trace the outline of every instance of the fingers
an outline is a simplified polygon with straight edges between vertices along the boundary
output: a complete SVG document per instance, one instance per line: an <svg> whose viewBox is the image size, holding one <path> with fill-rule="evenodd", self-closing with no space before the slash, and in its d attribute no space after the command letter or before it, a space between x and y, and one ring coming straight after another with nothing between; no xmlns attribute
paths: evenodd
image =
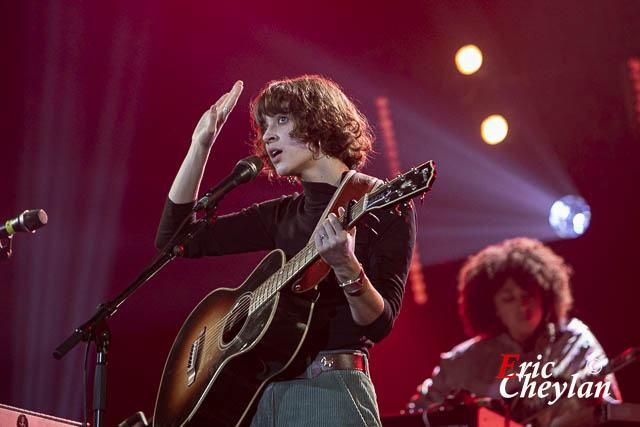
<svg viewBox="0 0 640 427"><path fill-rule="evenodd" d="M243 82L239 79L232 87L231 91L222 95L210 109L210 127L213 132L218 132L226 121L237 102L243 90Z"/></svg>
<svg viewBox="0 0 640 427"><path fill-rule="evenodd" d="M332 212L324 221L317 231L318 237L320 238L319 242L326 247L327 243L335 246L342 245L349 240L349 235L354 238L356 230L355 226L351 231L347 232L344 228L337 216ZM344 209L340 208L338 214L342 215L344 213Z"/></svg>
<svg viewBox="0 0 640 427"><path fill-rule="evenodd" d="M229 97L229 93L224 93L213 106L216 114L216 120L219 124L223 121L224 115L228 110L229 109L225 109L225 103L228 97Z"/></svg>
<svg viewBox="0 0 640 427"><path fill-rule="evenodd" d="M321 225L313 234L314 241L318 249L325 248L336 245L339 241L337 232L334 226L330 220L331 215L335 216L336 215L330 214L329 218L325 219Z"/></svg>
<svg viewBox="0 0 640 427"><path fill-rule="evenodd" d="M344 230L336 215L332 213L327 217L313 234L314 243L322 259L334 269L343 270L349 266L355 258L355 235L351 235Z"/></svg>
<svg viewBox="0 0 640 427"><path fill-rule="evenodd" d="M243 85L242 81L237 81L233 86L230 92L223 94L201 117L192 135L192 142L195 142L204 147L210 147L216 139L222 127L226 121L231 111L235 106L243 89Z"/></svg>
<svg viewBox="0 0 640 427"><path fill-rule="evenodd" d="M243 82L239 80L234 84L231 90L227 95L228 95L223 106L223 111L226 115L225 120L228 115L235 106L243 89Z"/></svg>
<svg viewBox="0 0 640 427"><path fill-rule="evenodd" d="M320 249L324 246L325 234L325 233L322 227L319 228L319 229L314 232L313 237L316 248L320 251Z"/></svg>
<svg viewBox="0 0 640 427"><path fill-rule="evenodd" d="M338 216L341 218L343 218L343 222L339 223L341 224L341 228L344 229L344 220L345 210L343 207L339 207L338 210ZM356 228L354 227L350 230L346 231L353 236L355 236L356 230ZM337 221L340 222L340 220Z"/></svg>
<svg viewBox="0 0 640 427"><path fill-rule="evenodd" d="M325 221L324 220L323 227L325 232L329 239L340 241L345 239L345 234L344 230L342 226L338 220L336 214L330 213Z"/></svg>
<svg viewBox="0 0 640 427"><path fill-rule="evenodd" d="M222 96L218 102L219 118L223 124L227 119L232 110L235 106L243 89L243 82L239 80L232 87L231 91Z"/></svg>
<svg viewBox="0 0 640 427"><path fill-rule="evenodd" d="M208 131L213 134L217 134L219 130L224 122L222 110L222 106L225 100L228 96L228 94L224 94L214 103L209 110L209 122Z"/></svg>

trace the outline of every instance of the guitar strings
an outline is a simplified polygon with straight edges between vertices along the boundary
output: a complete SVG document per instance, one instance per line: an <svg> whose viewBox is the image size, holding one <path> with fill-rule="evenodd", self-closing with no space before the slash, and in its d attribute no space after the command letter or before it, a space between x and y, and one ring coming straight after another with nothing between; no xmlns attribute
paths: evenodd
<svg viewBox="0 0 640 427"><path fill-rule="evenodd" d="M206 352L219 343L219 339L208 339L209 332L214 332L213 338L220 337L220 333L227 325L231 331L235 325L236 319L245 319L245 315L251 311L252 302L256 301L254 312L262 308L264 304L304 269L310 261L313 262L318 254L315 245L309 242L305 247L262 283L255 290L241 296L238 311L233 309L220 319L210 329L205 326L204 333L196 339L198 352L204 347ZM394 179L383 186L366 194L352 206L350 212L355 214L351 217L358 219L365 212L363 207L369 196L375 198L392 184L399 180L403 180L408 173ZM294 268L292 274L292 267L299 262L300 257L304 259L301 267ZM279 277L283 275L285 279L281 283L277 282L283 278ZM237 334L228 342L230 343L236 338ZM344 214L338 219L343 222ZM385 203L390 202L385 196ZM418 169L413 167L412 172ZM233 315L233 320L229 321Z"/></svg>
<svg viewBox="0 0 640 427"><path fill-rule="evenodd" d="M244 316L250 311L257 311L283 287L283 286L299 273L300 268L291 268L303 259L303 266L316 255L314 244L309 244L280 269L275 272L256 289L240 298L240 304L233 309L217 322L211 330L215 336L219 336L224 329L230 330L234 327L238 320L244 319ZM208 343L205 349L209 349L216 344L216 340L211 340L207 339L209 329L205 331L205 341Z"/></svg>
<svg viewBox="0 0 640 427"><path fill-rule="evenodd" d="M258 302L253 310L254 312L262 308L265 303L269 300L293 278L299 274L302 269L306 268L308 263L316 258L317 252L314 242L309 242L302 250L295 255L254 290L249 292L240 298L242 302L238 309L234 311L233 309L219 320L212 329L206 328L203 336L199 337L198 340L203 337L206 342L206 350L210 350L217 341L215 340L207 340L207 332L210 330L214 332L214 336L219 336L220 331L228 325L230 330L236 325L234 320L229 321L230 317L235 315L235 319L244 319L246 314L251 311L251 303L256 295ZM369 197L374 198L384 191L390 185L398 180L402 180L404 176L399 176L385 185L364 195L361 199L355 202L351 208L351 219L358 219L363 214L365 201L368 201ZM293 273L291 275L292 267L299 262L299 258L305 259L301 267L293 268ZM339 217L340 222L344 222L344 214ZM278 285L278 281L282 279L278 276L283 276L284 280ZM272 285L276 285L273 289ZM245 301L249 301L248 305Z"/></svg>
<svg viewBox="0 0 640 427"><path fill-rule="evenodd" d="M238 309L234 311L233 309L217 321L212 328L206 328L204 334L196 339L199 351L203 345L206 352L218 344L218 340L212 340L207 338L209 331L213 332L215 337L220 337L220 331L228 326L230 331L235 325L235 320L228 321L233 316L237 319L244 319L246 314L251 311L251 303L257 294L257 302L253 311L257 311L294 277L299 274L309 261L313 260L317 254L314 242L310 242L299 252L253 291L247 292L246 297L239 298L242 302ZM366 194L351 207L352 218L358 218L363 214L365 199L370 195L374 197L384 190L384 186L376 190ZM298 262L298 258L305 258L302 267L294 268L295 273L291 274L291 267ZM278 277L282 275L286 278L278 285ZM340 222L344 222L344 214L339 217ZM274 289L271 289L272 285L276 285ZM289 274L283 274L287 270ZM310 255L309 260L305 259ZM249 301L248 305L245 301ZM233 341L234 337L229 342Z"/></svg>
<svg viewBox="0 0 640 427"><path fill-rule="evenodd" d="M303 268L306 268L306 264L313 260L317 254L317 250L314 242L309 242L306 246L254 290L247 293L239 298L241 302L236 311L233 307L227 314L221 318L210 328L205 325L205 333L196 339L198 352L204 345L204 350L207 351L218 345L218 340L208 339L209 331L213 332L213 337L221 337L221 332L227 327L229 331L236 325L236 319L244 319L247 314L251 311L252 302L256 295L258 302L253 310L254 312L258 310L280 290L294 277L298 275ZM358 218L362 215L365 196L355 203L351 208L352 218ZM302 266L298 268L294 268L294 274L291 274L291 267L298 262L299 257L305 259ZM278 285L278 276L282 276L286 279ZM344 214L339 217L340 222L344 221ZM288 268L289 274L283 274ZM271 289L272 285L276 285L274 289ZM233 341L234 336L229 342ZM374 194L378 192L371 192Z"/></svg>
<svg viewBox="0 0 640 427"><path fill-rule="evenodd" d="M218 340L209 338L210 336L209 332L213 332L213 337L221 337L224 333L224 329L231 330L235 326L237 319L244 319L246 314L252 311L257 311L281 289L292 277L289 277L273 290L271 288L278 283L278 280L273 280L289 265L293 264L300 254L305 253L305 259L313 249L315 249L314 245L309 244L281 268L275 272L256 289L245 294L239 298L240 304L229 311L226 315L221 318L210 328L206 328L204 335L199 337L197 346L199 351L204 344L205 352L218 345Z"/></svg>

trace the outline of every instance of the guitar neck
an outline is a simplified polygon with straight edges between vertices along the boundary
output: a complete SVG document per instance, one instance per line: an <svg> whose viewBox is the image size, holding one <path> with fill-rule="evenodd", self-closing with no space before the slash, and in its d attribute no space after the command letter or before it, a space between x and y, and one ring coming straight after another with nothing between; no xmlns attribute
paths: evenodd
<svg viewBox="0 0 640 427"><path fill-rule="evenodd" d="M372 210L388 207L410 199L420 194L424 197L425 193L430 190L436 175L435 165L433 161L428 161L420 165L367 193L356 202L349 202L345 208L344 214L340 216L339 221L347 231L351 229L358 221ZM276 295L279 291L299 278L305 270L315 262L320 256L312 239L307 245L282 267L272 275L254 291L256 297L252 299L251 310L257 309Z"/></svg>
<svg viewBox="0 0 640 427"><path fill-rule="evenodd" d="M255 301L252 305L257 309L274 296L287 285L291 284L310 266L320 257L314 241L310 240L305 247L294 256L257 288L254 292L256 296ZM350 229L364 214L368 194L352 205L349 216L352 217L345 226L345 229ZM345 214L338 218L341 223L345 224Z"/></svg>

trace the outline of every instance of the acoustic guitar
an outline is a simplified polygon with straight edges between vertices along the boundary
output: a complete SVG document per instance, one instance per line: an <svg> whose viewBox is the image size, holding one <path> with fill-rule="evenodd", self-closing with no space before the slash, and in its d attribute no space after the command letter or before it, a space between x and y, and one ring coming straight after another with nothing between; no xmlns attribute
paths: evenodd
<svg viewBox="0 0 640 427"><path fill-rule="evenodd" d="M250 414L259 394L268 382L288 367L298 352L306 336L318 295L317 284L329 273L330 268L320 257L312 240L298 253L287 262L283 250L276 249L268 254L238 288L219 288L207 295L195 308L181 327L168 356L161 380L153 418L153 426L181 426L186 424L214 426L233 426L251 423ZM345 213L339 218L345 229L350 229L373 210L396 206L430 190L437 173L433 161L429 161L366 193L356 203L347 192L335 199L333 212L346 201ZM280 292L287 287L294 292Z"/></svg>

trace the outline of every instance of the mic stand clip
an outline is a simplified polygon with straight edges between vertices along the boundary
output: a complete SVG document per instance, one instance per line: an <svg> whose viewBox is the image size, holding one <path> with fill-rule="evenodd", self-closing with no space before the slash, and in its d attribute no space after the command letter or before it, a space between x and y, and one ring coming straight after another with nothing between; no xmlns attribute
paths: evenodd
<svg viewBox="0 0 640 427"><path fill-rule="evenodd" d="M12 253L12 241L13 235L9 235L8 237L4 238L0 238L0 261L8 260L11 257Z"/></svg>

